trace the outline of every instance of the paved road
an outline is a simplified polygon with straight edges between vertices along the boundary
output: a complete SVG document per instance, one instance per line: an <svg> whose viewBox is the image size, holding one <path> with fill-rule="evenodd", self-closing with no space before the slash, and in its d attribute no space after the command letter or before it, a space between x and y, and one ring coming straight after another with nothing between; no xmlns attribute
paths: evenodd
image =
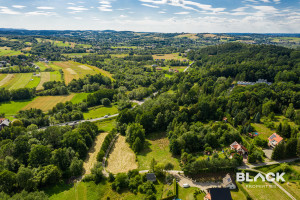
<svg viewBox="0 0 300 200"><path fill-rule="evenodd" d="M190 66L194 64L194 60L190 65L189 64L187 68L185 68L183 72L186 72L190 67Z"/></svg>
<svg viewBox="0 0 300 200"><path fill-rule="evenodd" d="M256 167L265 166L270 165L283 163L297 161L295 160L299 160L299 158L291 158L293 159L288 159L277 161L272 161L263 163L253 164L249 164L238 167L238 169L252 169Z"/></svg>

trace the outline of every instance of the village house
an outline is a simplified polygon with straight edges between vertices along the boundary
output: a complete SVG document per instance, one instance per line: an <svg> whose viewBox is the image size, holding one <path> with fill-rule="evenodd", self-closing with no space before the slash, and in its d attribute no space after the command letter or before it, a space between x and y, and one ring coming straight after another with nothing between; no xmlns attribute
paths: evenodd
<svg viewBox="0 0 300 200"><path fill-rule="evenodd" d="M169 70L169 72L173 72L174 71L171 67Z"/></svg>
<svg viewBox="0 0 300 200"><path fill-rule="evenodd" d="M212 188L208 189L208 192L204 198L204 200L232 200L231 194L229 188Z"/></svg>
<svg viewBox="0 0 300 200"><path fill-rule="evenodd" d="M235 142L230 145L231 150L234 150L241 155L246 155L248 154L248 150L242 145L235 141Z"/></svg>
<svg viewBox="0 0 300 200"><path fill-rule="evenodd" d="M161 68L156 68L157 71L161 71L163 69Z"/></svg>
<svg viewBox="0 0 300 200"><path fill-rule="evenodd" d="M279 134L274 133L268 138L269 142L268 145L272 147L274 147L279 144L279 143L283 141L283 138L278 135Z"/></svg>
<svg viewBox="0 0 300 200"><path fill-rule="evenodd" d="M229 173L223 178L223 182L222 187L232 189L230 190L235 189L236 189L236 185L234 183L232 178Z"/></svg>
<svg viewBox="0 0 300 200"><path fill-rule="evenodd" d="M156 182L156 175L153 173L149 173L145 175L147 176L146 177L147 181Z"/></svg>
<svg viewBox="0 0 300 200"><path fill-rule="evenodd" d="M176 68L174 71L175 73L179 73L179 72Z"/></svg>
<svg viewBox="0 0 300 200"><path fill-rule="evenodd" d="M5 126L8 127L10 123L10 121L8 119L4 118L0 118L0 130L2 130Z"/></svg>

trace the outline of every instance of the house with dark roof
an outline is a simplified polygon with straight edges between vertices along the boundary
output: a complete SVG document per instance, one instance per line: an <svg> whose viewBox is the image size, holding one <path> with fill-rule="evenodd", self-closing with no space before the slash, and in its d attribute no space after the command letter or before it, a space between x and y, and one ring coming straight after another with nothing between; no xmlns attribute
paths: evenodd
<svg viewBox="0 0 300 200"><path fill-rule="evenodd" d="M156 175L153 173L149 173L145 175L147 176L146 177L147 181L156 182Z"/></svg>
<svg viewBox="0 0 300 200"><path fill-rule="evenodd" d="M283 138L276 133L274 133L268 138L269 142L268 145L272 147L274 147L283 141Z"/></svg>
<svg viewBox="0 0 300 200"><path fill-rule="evenodd" d="M8 127L10 123L10 121L8 119L4 118L0 118L0 130L2 130L5 126Z"/></svg>
<svg viewBox="0 0 300 200"><path fill-rule="evenodd" d="M204 200L232 200L231 194L229 188L212 188L208 189L208 192L204 198Z"/></svg>
<svg viewBox="0 0 300 200"><path fill-rule="evenodd" d="M248 154L248 150L242 145L235 141L235 142L230 145L231 150L234 150L241 155L245 155L245 154L247 155Z"/></svg>
<svg viewBox="0 0 300 200"><path fill-rule="evenodd" d="M232 189L236 189L236 186L232 178L229 173L223 178L223 180L222 187Z"/></svg>

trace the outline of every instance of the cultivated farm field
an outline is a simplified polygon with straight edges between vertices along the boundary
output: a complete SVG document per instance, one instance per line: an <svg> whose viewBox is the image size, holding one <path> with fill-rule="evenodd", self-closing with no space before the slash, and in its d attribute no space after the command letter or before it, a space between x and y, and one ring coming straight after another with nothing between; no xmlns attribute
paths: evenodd
<svg viewBox="0 0 300 200"><path fill-rule="evenodd" d="M51 80L50 76L50 72L41 72L40 75L40 79L41 79L36 89L37 90L43 90L43 85L45 82L49 82Z"/></svg>
<svg viewBox="0 0 300 200"><path fill-rule="evenodd" d="M159 54L153 55L153 58L154 60L157 59L174 60L182 60L180 61L185 60L187 60L187 58L184 58L177 53L173 53L171 54Z"/></svg>
<svg viewBox="0 0 300 200"><path fill-rule="evenodd" d="M40 96L36 98L24 107L23 106L22 110L26 110L31 108L35 108L40 109L43 111L47 111L51 109L58 103L69 101L76 95L74 94L69 94L71 95L53 96Z"/></svg>
<svg viewBox="0 0 300 200"><path fill-rule="evenodd" d="M20 51L11 50L11 48L9 47L0 47L0 56L12 56L24 54Z"/></svg>

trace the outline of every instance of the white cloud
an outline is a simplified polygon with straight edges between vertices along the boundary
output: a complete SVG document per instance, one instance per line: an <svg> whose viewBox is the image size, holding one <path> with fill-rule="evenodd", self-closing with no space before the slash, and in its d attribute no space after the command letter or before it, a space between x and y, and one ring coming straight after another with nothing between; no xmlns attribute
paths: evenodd
<svg viewBox="0 0 300 200"><path fill-rule="evenodd" d="M33 12L29 12L25 13L25 15L30 16L51 16L58 15L54 12L50 12L40 11L31 11Z"/></svg>
<svg viewBox="0 0 300 200"><path fill-rule="evenodd" d="M9 9L10 8L0 6L0 14L4 14L15 15L21 14L22 13Z"/></svg>
<svg viewBox="0 0 300 200"><path fill-rule="evenodd" d="M84 11L89 10L89 9L82 6L76 6L78 7L73 6L75 7L67 7L67 9L75 11Z"/></svg>
<svg viewBox="0 0 300 200"><path fill-rule="evenodd" d="M128 16L125 15L121 15L118 17L122 18L126 18Z"/></svg>
<svg viewBox="0 0 300 200"><path fill-rule="evenodd" d="M77 5L74 3L68 2L70 3L66 3L69 5Z"/></svg>
<svg viewBox="0 0 300 200"><path fill-rule="evenodd" d="M100 11L109 12L114 11L110 8L101 6L102 7L98 7L98 8Z"/></svg>
<svg viewBox="0 0 300 200"><path fill-rule="evenodd" d="M152 5L148 4L140 4L147 7L155 8L159 8L159 6Z"/></svg>
<svg viewBox="0 0 300 200"><path fill-rule="evenodd" d="M189 12L178 12L173 14L180 15L185 15L191 13Z"/></svg>
<svg viewBox="0 0 300 200"><path fill-rule="evenodd" d="M234 9L231 11L238 12L242 12L249 7L240 7L235 9Z"/></svg>
<svg viewBox="0 0 300 200"><path fill-rule="evenodd" d="M13 9L14 8L22 9L26 7L27 6L21 5L12 5Z"/></svg>
<svg viewBox="0 0 300 200"><path fill-rule="evenodd" d="M159 11L158 13L163 14L167 13L164 11Z"/></svg>
<svg viewBox="0 0 300 200"><path fill-rule="evenodd" d="M99 2L100 4L100 6L98 8L99 10L105 12L109 12L114 11L112 9L111 2L109 1L104 0Z"/></svg>
<svg viewBox="0 0 300 200"><path fill-rule="evenodd" d="M74 17L74 19L78 20L82 20L82 17Z"/></svg>
<svg viewBox="0 0 300 200"><path fill-rule="evenodd" d="M51 10L56 9L54 7L42 6L38 7L36 7L37 9L46 10Z"/></svg>
<svg viewBox="0 0 300 200"><path fill-rule="evenodd" d="M272 0L277 4L281 3L280 2L280 0Z"/></svg>

